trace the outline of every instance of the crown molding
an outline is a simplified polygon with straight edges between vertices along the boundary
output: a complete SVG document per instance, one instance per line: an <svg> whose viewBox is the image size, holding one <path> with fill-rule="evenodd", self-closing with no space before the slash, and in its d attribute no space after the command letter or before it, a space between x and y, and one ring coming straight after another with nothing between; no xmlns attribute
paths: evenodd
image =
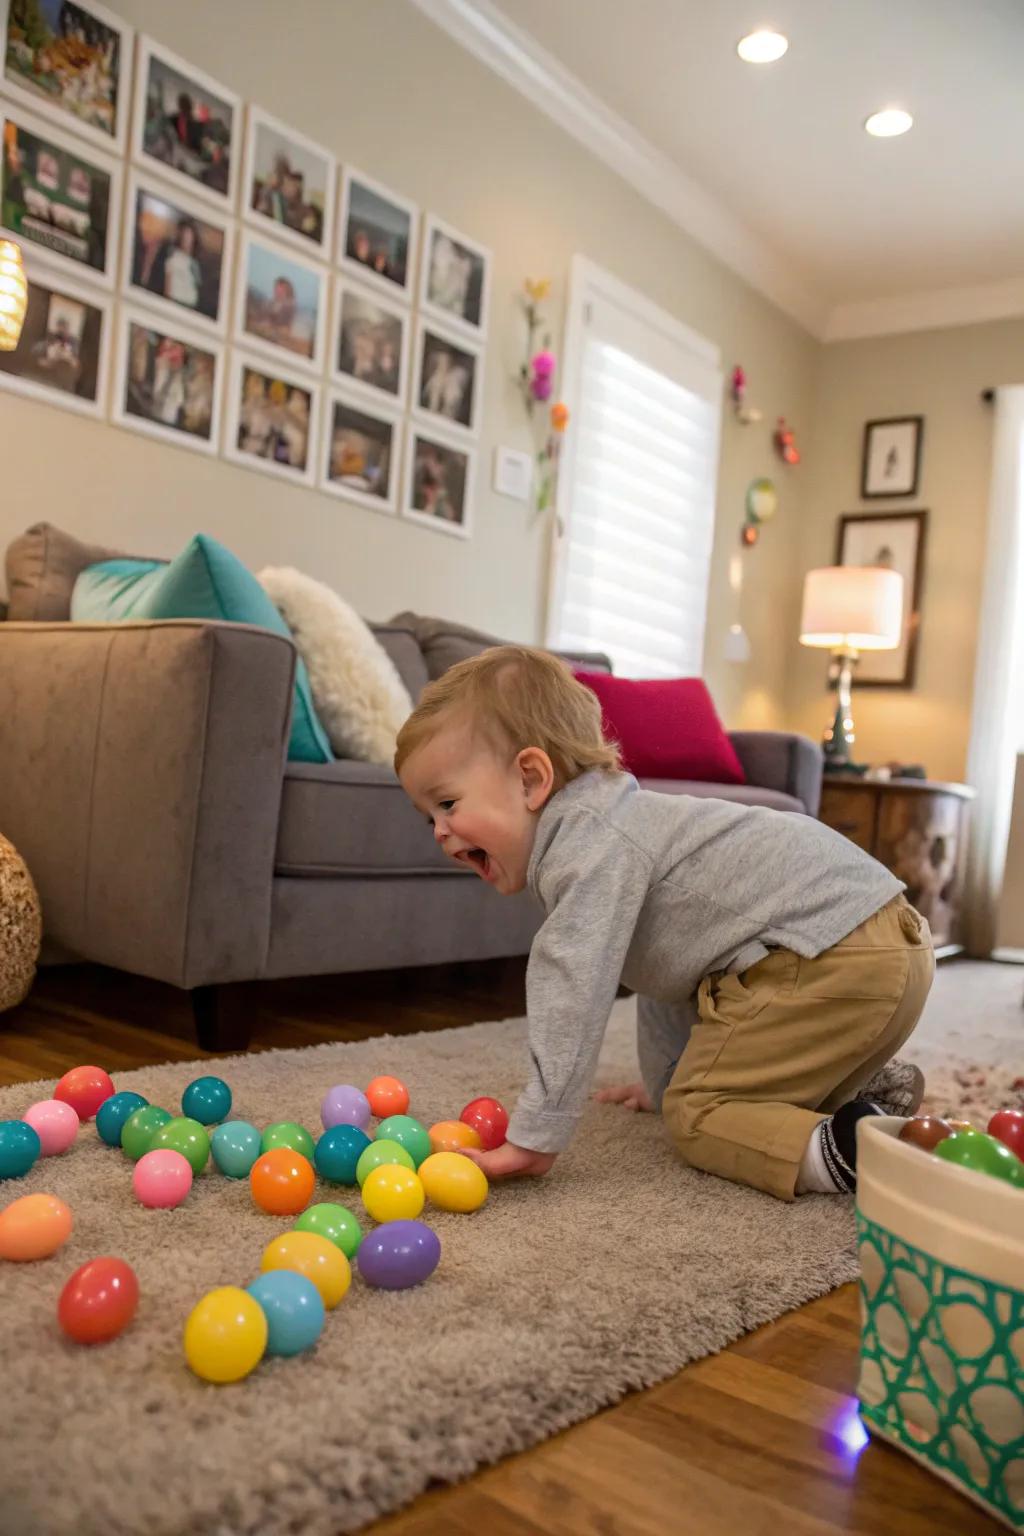
<svg viewBox="0 0 1024 1536"><path fill-rule="evenodd" d="M893 334L974 324L1024 316L1024 277L997 283L941 289L837 305L830 312L824 330L823 341L834 342Z"/></svg>

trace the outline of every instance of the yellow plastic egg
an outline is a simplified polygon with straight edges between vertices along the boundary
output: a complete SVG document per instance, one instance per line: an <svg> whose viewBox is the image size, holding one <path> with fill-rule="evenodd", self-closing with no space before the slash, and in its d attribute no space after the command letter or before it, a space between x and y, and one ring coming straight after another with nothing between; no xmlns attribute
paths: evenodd
<svg viewBox="0 0 1024 1536"><path fill-rule="evenodd" d="M19 1261L31 1261L49 1257L61 1247L70 1234L72 1226L72 1212L65 1202L50 1194L36 1193L18 1198L0 1212L0 1259Z"/></svg>
<svg viewBox="0 0 1024 1536"><path fill-rule="evenodd" d="M446 1211L468 1213L479 1209L487 1199L489 1188L485 1174L472 1160L456 1152L445 1151L436 1153L424 1160L418 1171L427 1199L434 1205Z"/></svg>
<svg viewBox="0 0 1024 1536"><path fill-rule="evenodd" d="M416 1172L397 1164L384 1164L371 1171L362 1184L362 1200L369 1215L378 1223L419 1217L425 1201L424 1188Z"/></svg>
<svg viewBox="0 0 1024 1536"><path fill-rule="evenodd" d="M432 1152L457 1152L466 1147L482 1149L483 1144L477 1131L463 1121L439 1121L430 1127L429 1134Z"/></svg>
<svg viewBox="0 0 1024 1536"><path fill-rule="evenodd" d="M243 1289L227 1285L210 1291L195 1306L187 1319L184 1332L185 1357L192 1371L206 1381L218 1383L234 1382L248 1375L262 1359L267 1344L268 1326L265 1313L256 1300Z"/></svg>
<svg viewBox="0 0 1024 1536"><path fill-rule="evenodd" d="M289 1230L271 1241L263 1252L260 1269L264 1272L280 1269L294 1271L307 1277L316 1287L327 1311L336 1307L348 1291L351 1281L351 1267L345 1254L330 1240L316 1233L299 1230Z"/></svg>

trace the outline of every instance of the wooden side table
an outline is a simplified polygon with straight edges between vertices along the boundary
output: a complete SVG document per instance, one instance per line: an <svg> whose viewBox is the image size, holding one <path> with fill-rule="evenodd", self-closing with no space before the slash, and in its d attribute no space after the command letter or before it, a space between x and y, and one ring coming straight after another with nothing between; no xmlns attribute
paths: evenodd
<svg viewBox="0 0 1024 1536"><path fill-rule="evenodd" d="M962 952L962 908L970 808L976 792L967 785L910 779L868 780L838 775L825 775L819 819L852 840L893 872L907 887L907 898L929 922L938 958L942 958Z"/></svg>

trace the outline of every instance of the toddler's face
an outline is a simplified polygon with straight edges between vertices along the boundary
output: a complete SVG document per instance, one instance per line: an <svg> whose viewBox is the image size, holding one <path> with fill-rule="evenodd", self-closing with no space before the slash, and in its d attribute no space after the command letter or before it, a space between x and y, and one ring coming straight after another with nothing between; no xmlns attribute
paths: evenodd
<svg viewBox="0 0 1024 1536"><path fill-rule="evenodd" d="M402 785L416 806L429 820L436 840L449 858L473 870L503 895L523 890L539 815L553 788L550 758L539 748L528 748L507 762L487 743L474 738L467 726L446 727L407 758L400 774Z"/></svg>

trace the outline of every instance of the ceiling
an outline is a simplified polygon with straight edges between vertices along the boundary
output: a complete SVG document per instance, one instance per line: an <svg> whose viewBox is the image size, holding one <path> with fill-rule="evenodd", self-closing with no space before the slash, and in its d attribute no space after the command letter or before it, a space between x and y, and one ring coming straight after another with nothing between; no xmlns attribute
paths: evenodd
<svg viewBox="0 0 1024 1536"><path fill-rule="evenodd" d="M978 289L1024 296L1024 0L628 0L461 0L460 10L482 10L494 23L506 18L634 130L716 205L749 232L751 243L778 260L828 309L943 290ZM770 66L745 65L734 52L739 37L766 24L789 36L789 53ZM866 115L890 103L904 106L915 115L914 128L902 138L876 141L862 129Z"/></svg>

